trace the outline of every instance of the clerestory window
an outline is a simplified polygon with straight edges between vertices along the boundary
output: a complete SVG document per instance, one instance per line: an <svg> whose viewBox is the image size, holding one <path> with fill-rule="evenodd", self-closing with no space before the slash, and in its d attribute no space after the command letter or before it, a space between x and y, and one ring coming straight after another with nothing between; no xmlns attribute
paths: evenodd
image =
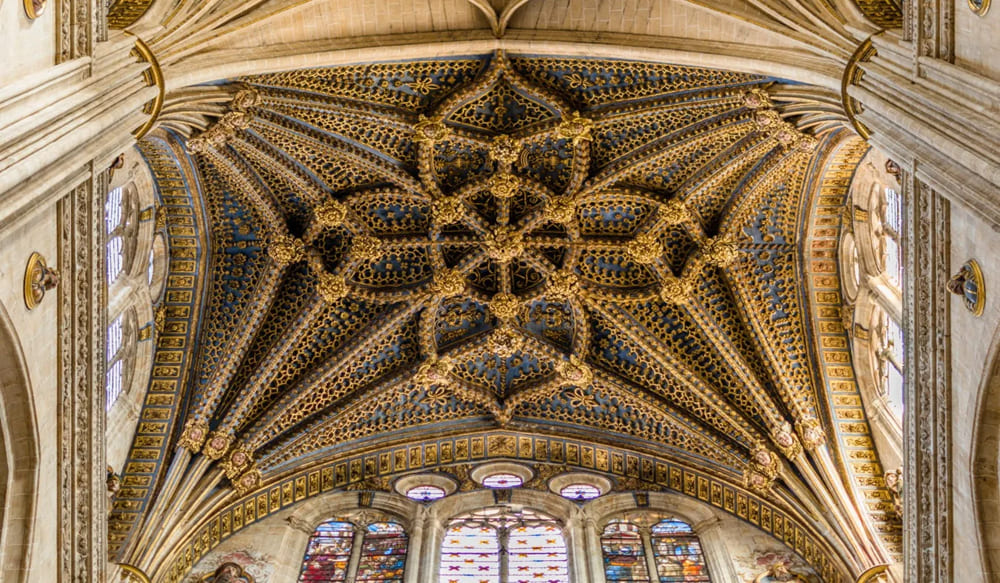
<svg viewBox="0 0 1000 583"><path fill-rule="evenodd" d="M504 506L485 509L459 517L451 521L442 544L439 583L568 583L568 557L562 527L556 519L530 509L517 509Z"/></svg>
<svg viewBox="0 0 1000 583"><path fill-rule="evenodd" d="M666 519L649 526L643 526L627 520L612 520L604 530L601 540L606 579L608 583L706 583L711 581L698 537L687 523L674 519Z"/></svg>
<svg viewBox="0 0 1000 583"><path fill-rule="evenodd" d="M318 525L310 538L300 571L299 582L331 583L349 581L360 583L402 583L405 566L408 540L404 528L395 522L378 522L366 525L359 525L346 521L331 520Z"/></svg>

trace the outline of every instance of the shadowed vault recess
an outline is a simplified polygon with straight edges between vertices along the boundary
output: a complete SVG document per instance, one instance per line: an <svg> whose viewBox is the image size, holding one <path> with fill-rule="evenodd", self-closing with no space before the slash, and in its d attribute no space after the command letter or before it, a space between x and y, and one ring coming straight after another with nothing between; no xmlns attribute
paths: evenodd
<svg viewBox="0 0 1000 583"><path fill-rule="evenodd" d="M227 113L187 143L202 176L212 252L206 300L179 445L223 471L238 493L247 493L291 471L376 445L493 428L628 444L766 496L796 498L781 480L801 480L802 452L824 444L826 434L803 321L798 240L807 172L832 126L821 111L795 96L809 93L757 75L668 65L496 54L478 57L304 70L240 78L222 87L233 96Z"/></svg>

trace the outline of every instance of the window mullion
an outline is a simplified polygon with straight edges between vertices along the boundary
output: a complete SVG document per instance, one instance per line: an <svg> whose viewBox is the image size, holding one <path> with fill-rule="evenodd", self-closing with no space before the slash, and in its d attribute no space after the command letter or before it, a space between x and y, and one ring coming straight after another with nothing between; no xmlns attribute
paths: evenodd
<svg viewBox="0 0 1000 583"><path fill-rule="evenodd" d="M640 535L644 551L644 557L647 567L649 581L652 583L658 583L659 578L651 535L651 528L647 525L643 525L639 527Z"/></svg>
<svg viewBox="0 0 1000 583"><path fill-rule="evenodd" d="M365 526L354 524L354 533L350 557L347 570L346 583L355 583L360 563L361 556L366 530Z"/></svg>
<svg viewBox="0 0 1000 583"><path fill-rule="evenodd" d="M497 531L499 554L499 577L500 583L508 583L509 573L509 528L506 526L499 526Z"/></svg>

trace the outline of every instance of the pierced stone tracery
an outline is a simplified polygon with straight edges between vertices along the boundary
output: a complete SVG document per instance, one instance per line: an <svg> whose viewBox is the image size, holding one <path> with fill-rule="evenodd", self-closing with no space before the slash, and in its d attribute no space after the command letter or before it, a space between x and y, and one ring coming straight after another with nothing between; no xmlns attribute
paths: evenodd
<svg viewBox="0 0 1000 583"><path fill-rule="evenodd" d="M221 357L211 381L199 387L181 444L225 461L237 488L254 488L261 474L334 443L423 423L491 419L503 426L522 418L603 427L708 459L765 493L778 474L774 465L755 465L751 454L760 443L773 459L819 445L812 386L799 375L796 359L807 359L793 294L795 213L806 161L816 142L782 119L767 96L766 80L748 75L647 64L496 56L489 59L341 68L249 77L220 126L190 141L212 193L245 198L223 212L238 215L240 203L260 218L263 252L253 267L266 273L248 329L252 343ZM219 232L221 247L246 236L236 221L231 235ZM228 309L226 296L214 295L207 314ZM779 352L770 345L783 333Z"/></svg>

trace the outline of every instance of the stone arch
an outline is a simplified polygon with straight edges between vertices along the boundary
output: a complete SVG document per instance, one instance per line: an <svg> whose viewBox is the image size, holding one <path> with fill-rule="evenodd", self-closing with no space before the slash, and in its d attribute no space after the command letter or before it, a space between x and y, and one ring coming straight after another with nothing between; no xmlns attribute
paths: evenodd
<svg viewBox="0 0 1000 583"><path fill-rule="evenodd" d="M34 410L24 356L13 325L4 308L0 303L0 580L18 582L25 580L30 556L30 543L33 528L39 455Z"/></svg>
<svg viewBox="0 0 1000 583"><path fill-rule="evenodd" d="M980 541L982 570L987 580L995 580L1000 574L1000 328L994 334L990 349L987 367L984 371L978 393L979 397L974 416L974 430L972 444L972 484Z"/></svg>

